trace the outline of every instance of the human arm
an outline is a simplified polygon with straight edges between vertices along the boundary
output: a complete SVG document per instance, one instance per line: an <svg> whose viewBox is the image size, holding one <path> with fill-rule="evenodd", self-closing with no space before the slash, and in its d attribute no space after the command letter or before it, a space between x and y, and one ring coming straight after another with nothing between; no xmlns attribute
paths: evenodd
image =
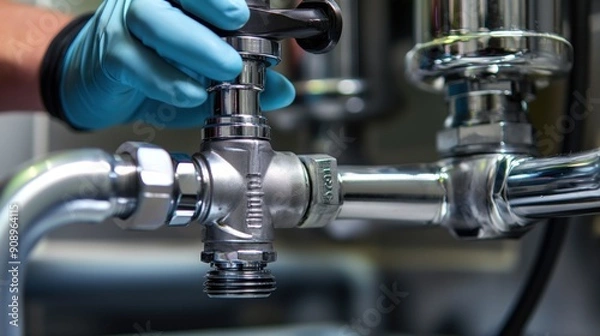
<svg viewBox="0 0 600 336"><path fill-rule="evenodd" d="M42 110L43 106L40 93L40 68L46 51L54 37L73 19L68 15L50 10L32 6L14 3L9 0L0 0L0 111L23 110Z"/></svg>
<svg viewBox="0 0 600 336"><path fill-rule="evenodd" d="M58 14L25 6L11 4L5 0L0 0L1 4L24 10L20 22L44 22L56 14L61 29L46 29L43 34L48 39L40 39L29 57L35 60L35 67L13 51L11 65L8 69L4 87L0 86L0 101L5 99L8 109L36 109L43 105L51 114L76 129L85 130L101 129L142 120L163 127L193 127L201 125L210 111L206 89L211 80L227 80L235 78L242 69L241 57L217 35L163 0L105 0L92 16L74 19ZM185 10L221 29L238 29L248 20L249 13L245 0L180 0ZM266 110L281 108L289 104L294 98L294 89L289 81L275 71L268 71L265 91L260 102ZM7 35L9 43L27 43L30 36L16 32ZM20 95L6 94L18 90ZM12 81L24 81L17 86ZM15 21L16 31L21 26ZM162 116L168 111L168 118Z"/></svg>

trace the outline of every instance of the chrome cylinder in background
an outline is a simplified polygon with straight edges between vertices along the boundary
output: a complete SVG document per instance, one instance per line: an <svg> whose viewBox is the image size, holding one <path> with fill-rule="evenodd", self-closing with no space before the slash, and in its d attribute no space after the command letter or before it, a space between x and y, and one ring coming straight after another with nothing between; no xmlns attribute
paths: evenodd
<svg viewBox="0 0 600 336"><path fill-rule="evenodd" d="M284 64L292 70L291 78L297 89L298 101L315 121L328 122L362 119L387 108L388 94L390 88L385 77L389 72L387 57L389 50L388 28L386 24L386 1L335 0L343 13L344 29L336 48L329 53L316 55L304 52L297 46L292 47L294 56Z"/></svg>
<svg viewBox="0 0 600 336"><path fill-rule="evenodd" d="M299 63L293 66L298 68L299 76L293 79L297 90L297 94L304 104L309 105L308 112L317 119L341 119L347 112L358 113L364 109L364 101L349 100L353 97L361 97L366 91L366 82L360 77L360 67L359 8L359 4L357 0L337 0L344 17L344 30L337 46L332 52L325 54L312 54L296 49L299 56Z"/></svg>
<svg viewBox="0 0 600 336"><path fill-rule="evenodd" d="M561 21L560 0L535 0L531 1L517 0L456 0L450 1L428 0L417 0L415 4L416 17L415 36L417 43L426 43L436 39L459 34L480 33L503 30L543 31L549 33L562 33L560 25Z"/></svg>
<svg viewBox="0 0 600 336"><path fill-rule="evenodd" d="M562 35L561 1L523 0L456 0L450 1L420 0L415 2L416 14L416 39L418 43L407 55L407 75L412 82L427 90L446 93L449 117L446 121L446 129L438 134L438 152L445 157L455 157L467 155L494 154L535 155L532 127L528 121L529 103L535 99L536 90L548 85L550 79L568 74L573 64L572 46Z"/></svg>
<svg viewBox="0 0 600 336"><path fill-rule="evenodd" d="M299 144L302 152L313 153L322 153L334 156L342 163L351 164L361 164L368 160L368 156L360 146L351 146L340 151L340 138L351 138L356 143L364 143L364 139L366 128L363 122L392 110L391 102L395 94L393 84L390 57L389 5L388 1L336 0L342 12L344 27L340 40L335 49L326 54L311 54L301 50L299 46L291 44L283 64L289 77L296 87L297 97L295 104L288 109L289 113L274 114L269 117L276 129L282 131L299 131L299 126L306 135Z"/></svg>
<svg viewBox="0 0 600 336"><path fill-rule="evenodd" d="M418 223L419 225L438 224L441 220L444 213L446 193L439 167L435 165L424 166L390 167L374 168L344 167L340 168L340 182L342 186L342 194L343 204L338 219L358 219L391 220L402 222Z"/></svg>
<svg viewBox="0 0 600 336"><path fill-rule="evenodd" d="M572 156L536 159L524 159L520 161L511 169L507 182L507 196L512 211L517 215L528 218L541 218L588 215L600 213L600 151L597 150Z"/></svg>
<svg viewBox="0 0 600 336"><path fill-rule="evenodd" d="M561 0L460 0L450 1L428 0L416 0L415 4L416 18L415 37L418 44L407 57L409 78L416 83L426 88L441 92L447 82L455 79L492 76L496 79L523 79L524 76L533 77L539 86L544 85L549 77L566 74L570 69L572 62L572 50L567 40L563 38Z"/></svg>

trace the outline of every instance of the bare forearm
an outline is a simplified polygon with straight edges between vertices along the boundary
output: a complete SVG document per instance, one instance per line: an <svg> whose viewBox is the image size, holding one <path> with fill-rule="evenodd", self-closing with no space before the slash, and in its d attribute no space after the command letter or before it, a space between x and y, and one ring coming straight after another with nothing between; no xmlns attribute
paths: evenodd
<svg viewBox="0 0 600 336"><path fill-rule="evenodd" d="M40 94L39 84L40 80L39 75L41 64L45 53L52 40L72 18L67 15L45 9L12 3L8 0L0 0L0 111L15 110L40 110L43 106Z"/></svg>

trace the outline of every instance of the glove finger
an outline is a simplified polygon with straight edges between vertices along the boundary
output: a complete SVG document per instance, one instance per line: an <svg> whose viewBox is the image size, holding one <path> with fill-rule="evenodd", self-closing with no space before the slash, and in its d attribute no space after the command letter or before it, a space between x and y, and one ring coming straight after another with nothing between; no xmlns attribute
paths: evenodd
<svg viewBox="0 0 600 336"><path fill-rule="evenodd" d="M177 108L154 101L146 101L133 118L135 120L141 120L162 129L167 128L188 128L199 127L203 125L206 118L210 113L208 104L192 108ZM264 110L272 110L282 108L292 103L295 97L295 91L293 85L283 75L268 69L267 74L265 91L261 95L261 105Z"/></svg>
<svg viewBox="0 0 600 336"><path fill-rule="evenodd" d="M241 28L249 19L250 13L245 0L205 0L201 1L195 0L180 0L181 6L186 10L213 25L224 30L233 30Z"/></svg>
<svg viewBox="0 0 600 336"><path fill-rule="evenodd" d="M131 121L136 120L140 120L146 123L154 126L159 129L172 128L188 128L199 127L203 125L205 120L208 115L207 107L203 106L192 108L177 108L160 102L149 100L142 105L137 114L133 117Z"/></svg>
<svg viewBox="0 0 600 336"><path fill-rule="evenodd" d="M153 99L179 107L190 107L202 105L207 99L206 89L197 81L166 62L151 50L136 42L128 42L112 47L106 56L103 65L105 71L117 81L132 88L137 89L147 97Z"/></svg>
<svg viewBox="0 0 600 336"><path fill-rule="evenodd" d="M291 104L295 98L295 89L292 83L285 77L276 71L267 70L266 83L265 91L261 95L261 106L264 111L269 111L283 108Z"/></svg>
<svg viewBox="0 0 600 336"><path fill-rule="evenodd" d="M138 0L133 2L127 14L127 22L129 30L145 45L155 50L159 55L207 77L217 80L231 80L239 74L242 68L241 56L230 46L214 33L163 0Z"/></svg>

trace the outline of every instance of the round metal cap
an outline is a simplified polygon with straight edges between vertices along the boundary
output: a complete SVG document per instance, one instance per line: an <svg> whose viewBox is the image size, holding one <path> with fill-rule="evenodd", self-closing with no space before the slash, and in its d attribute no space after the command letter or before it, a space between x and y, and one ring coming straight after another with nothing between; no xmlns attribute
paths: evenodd
<svg viewBox="0 0 600 336"><path fill-rule="evenodd" d="M573 58L572 46L567 40L557 35L524 31L492 31L494 32L474 33L439 38L430 42L419 44L407 54L407 77L413 82L425 90L438 92L443 90L449 79L493 77L499 79L521 79L525 77L533 79L539 88L548 84L548 78L568 74L572 66Z"/></svg>
<svg viewBox="0 0 600 336"><path fill-rule="evenodd" d="M246 36L233 36L231 37L224 37L225 41L233 47L240 55L255 58L262 58L272 66L278 65L281 60L281 43L277 41L267 39L258 37Z"/></svg>

